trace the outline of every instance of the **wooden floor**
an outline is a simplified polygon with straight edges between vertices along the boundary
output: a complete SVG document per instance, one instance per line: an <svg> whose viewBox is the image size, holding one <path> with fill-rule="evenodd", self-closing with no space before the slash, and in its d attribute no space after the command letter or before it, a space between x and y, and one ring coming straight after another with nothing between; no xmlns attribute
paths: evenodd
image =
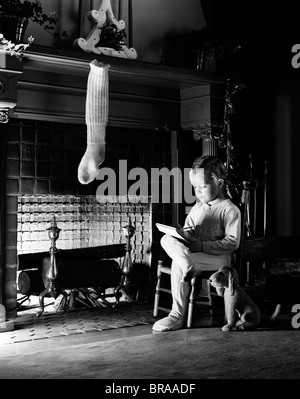
<svg viewBox="0 0 300 399"><path fill-rule="evenodd" d="M0 379L99 379L103 380L138 379L157 380L166 379L179 380L226 379L300 379L300 363L299 330L291 328L291 314L282 314L272 329L261 329L251 332L235 332L225 333L221 331L222 323L207 316L197 320L193 328L166 333L152 333L152 323L148 324L90 332L10 344L0 344Z"/></svg>

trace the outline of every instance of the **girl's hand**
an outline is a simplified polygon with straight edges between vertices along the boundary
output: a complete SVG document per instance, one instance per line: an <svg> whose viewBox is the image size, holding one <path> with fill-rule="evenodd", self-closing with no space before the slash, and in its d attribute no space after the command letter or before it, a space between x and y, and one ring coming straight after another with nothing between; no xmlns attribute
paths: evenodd
<svg viewBox="0 0 300 399"><path fill-rule="evenodd" d="M192 238L193 234L194 233L192 228L182 228L178 223L175 227L178 234L186 240L184 241L190 242L191 238Z"/></svg>
<svg viewBox="0 0 300 399"><path fill-rule="evenodd" d="M189 243L189 248L191 252L202 252L203 250L203 245L201 241L194 238L191 238L191 239Z"/></svg>

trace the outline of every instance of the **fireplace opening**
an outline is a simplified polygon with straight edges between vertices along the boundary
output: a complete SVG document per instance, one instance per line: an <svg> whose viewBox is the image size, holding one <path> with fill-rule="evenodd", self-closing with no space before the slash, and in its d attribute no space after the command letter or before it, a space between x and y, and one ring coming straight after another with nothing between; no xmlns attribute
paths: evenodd
<svg viewBox="0 0 300 399"><path fill-rule="evenodd" d="M2 184L2 206L4 217L2 221L2 277L3 297L8 317L12 318L17 316L17 289L18 255L29 253L48 251L50 242L46 230L51 225L51 218L55 215L58 226L62 231L56 246L61 249L85 248L103 245L125 243L121 229L129 215L135 228L135 233L132 244L132 261L136 264L145 264L149 265L150 284L156 273L154 265L161 252L159 243L160 235L152 226L158 221L171 224L172 216L171 204L160 202L152 204L150 195L126 195L117 191L113 200L108 196L97 197L97 189L101 182L96 180L88 185L81 185L77 179L77 168L86 148L86 129L85 125L28 120L11 119L8 125L3 125L1 138ZM120 160L126 160L128 171L141 166L151 177L151 168L171 168L171 143L169 131L107 127L106 148L106 157L102 166L114 170L118 179Z"/></svg>

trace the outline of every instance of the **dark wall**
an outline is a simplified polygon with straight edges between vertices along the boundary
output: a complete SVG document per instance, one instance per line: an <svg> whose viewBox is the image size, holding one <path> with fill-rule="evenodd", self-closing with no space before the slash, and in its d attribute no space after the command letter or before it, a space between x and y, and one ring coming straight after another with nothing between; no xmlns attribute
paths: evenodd
<svg viewBox="0 0 300 399"><path fill-rule="evenodd" d="M249 153L252 153L255 176L261 181L263 179L264 161L268 161L268 228L269 234L300 235L300 228L296 218L299 214L295 193L296 172L298 168L298 145L300 94L300 69L294 69L291 64L292 54L291 49L294 44L299 43L297 2L276 3L272 2L245 1L241 2L231 0L224 2L212 0L212 26L236 43L241 44L242 48L233 63L219 63L219 70L238 83L246 83L246 88L233 99L236 113L233 117L233 136L234 142L238 148L238 159L240 163L240 172L246 176L249 165Z"/></svg>

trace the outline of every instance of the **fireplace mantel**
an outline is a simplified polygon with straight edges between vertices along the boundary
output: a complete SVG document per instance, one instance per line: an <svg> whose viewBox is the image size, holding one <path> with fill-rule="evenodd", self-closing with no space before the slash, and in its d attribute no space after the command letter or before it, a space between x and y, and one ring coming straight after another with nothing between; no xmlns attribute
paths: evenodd
<svg viewBox="0 0 300 399"><path fill-rule="evenodd" d="M126 59L110 57L73 51L69 52L56 49L33 46L24 54L23 67L23 72L18 79L18 102L11 117L18 118L65 122L85 124L85 103L87 79L89 71L89 64L94 58L111 65L109 72L110 80L110 92L109 125L114 126L175 130L182 127L181 114L183 91L185 100L187 91L194 93L194 89L197 89L197 96L203 92L204 104L211 95L211 87L220 88L224 86L224 77L213 73L200 73L196 71L163 66ZM208 120L210 115L206 115L203 120Z"/></svg>

